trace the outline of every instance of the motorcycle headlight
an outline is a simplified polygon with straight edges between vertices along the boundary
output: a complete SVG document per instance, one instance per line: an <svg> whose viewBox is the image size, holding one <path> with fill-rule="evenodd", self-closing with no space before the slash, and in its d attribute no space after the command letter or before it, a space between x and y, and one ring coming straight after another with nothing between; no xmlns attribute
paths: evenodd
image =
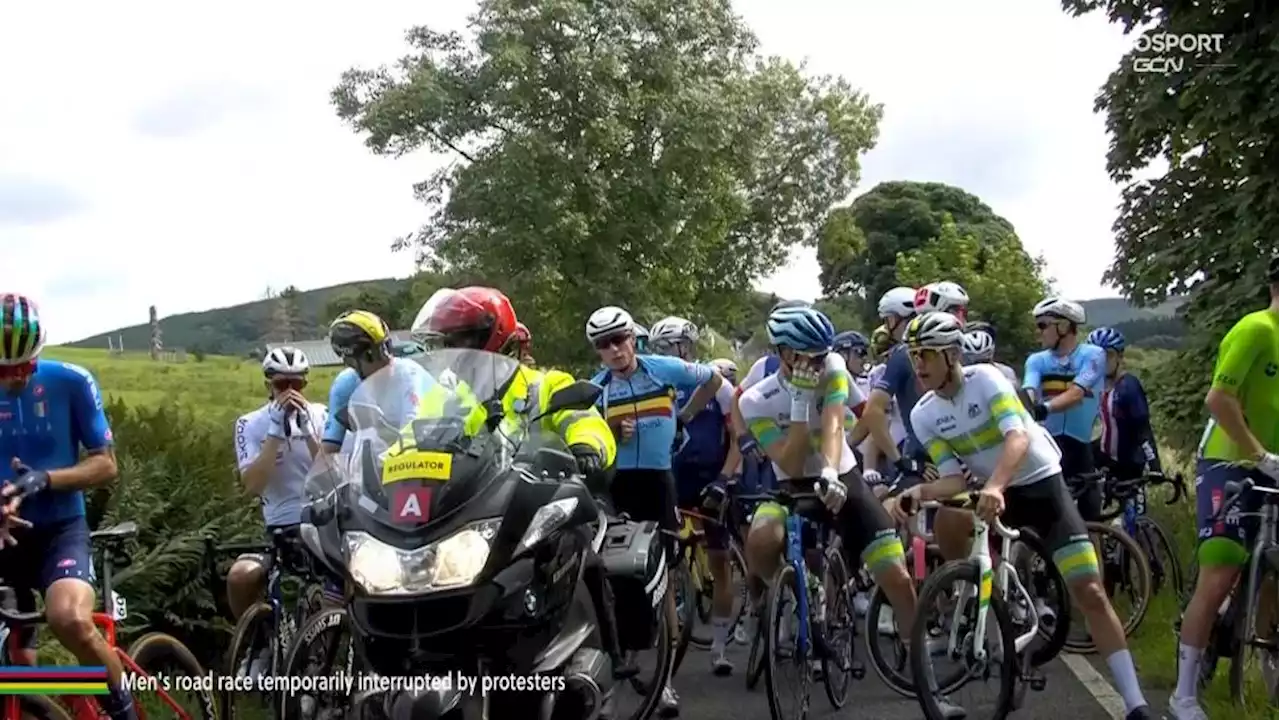
<svg viewBox="0 0 1280 720"><path fill-rule="evenodd" d="M528 528L517 546L514 554L517 555L530 548L553 533L557 529L569 520L578 503L578 498L565 498L544 505L538 509L531 520Z"/></svg>
<svg viewBox="0 0 1280 720"><path fill-rule="evenodd" d="M370 595L403 595L420 594L466 586L473 582L487 562L491 543L501 522L498 518L472 523L441 540L421 548L403 550L387 544L364 532L349 532L344 535L348 570L356 583Z"/></svg>

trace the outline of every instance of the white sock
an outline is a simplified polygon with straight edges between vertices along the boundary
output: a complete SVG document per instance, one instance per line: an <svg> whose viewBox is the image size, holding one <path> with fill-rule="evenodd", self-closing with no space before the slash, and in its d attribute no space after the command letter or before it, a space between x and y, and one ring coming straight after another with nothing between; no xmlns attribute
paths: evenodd
<svg viewBox="0 0 1280 720"><path fill-rule="evenodd" d="M1198 693L1198 683L1200 664L1205 650L1180 643L1178 655L1178 682L1173 696L1180 698L1196 699Z"/></svg>
<svg viewBox="0 0 1280 720"><path fill-rule="evenodd" d="M1117 688L1123 698L1127 713L1147 704L1140 687L1134 663L1130 652L1125 649L1116 652L1107 657L1106 661L1111 672Z"/></svg>
<svg viewBox="0 0 1280 720"><path fill-rule="evenodd" d="M713 616L712 621L712 652L723 652L727 644L727 640L731 627L731 622L730 618L724 617Z"/></svg>

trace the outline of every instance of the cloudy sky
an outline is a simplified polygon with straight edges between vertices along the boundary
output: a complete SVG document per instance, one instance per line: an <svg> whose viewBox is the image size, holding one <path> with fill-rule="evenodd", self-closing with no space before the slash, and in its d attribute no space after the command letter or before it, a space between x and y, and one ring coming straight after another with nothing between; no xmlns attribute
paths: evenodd
<svg viewBox="0 0 1280 720"><path fill-rule="evenodd" d="M163 315L237 304L293 283L303 289L412 272L412 257L389 252L389 240L416 227L425 215L410 189L442 161L425 153L398 160L373 157L335 115L327 96L343 69L391 61L403 53L402 31L415 24L461 30L474 2L375 0L356 12L349 5L235 0L204 6L167 2L0 3L0 240L6 288L31 293L40 300L55 343L143 321L153 302ZM884 180L944 181L975 193L1012 222L1031 252L1044 254L1061 290L1080 299L1116 294L1099 283L1112 255L1111 225L1118 194L1104 172L1104 120L1091 112L1093 96L1131 42L1099 17L1069 18L1054 0L894 0L738 0L735 5L761 37L766 52L808 62L812 72L842 74L886 107L879 145L865 157L859 193ZM811 252L798 252L792 263L761 285L786 296L816 296L818 269Z"/></svg>

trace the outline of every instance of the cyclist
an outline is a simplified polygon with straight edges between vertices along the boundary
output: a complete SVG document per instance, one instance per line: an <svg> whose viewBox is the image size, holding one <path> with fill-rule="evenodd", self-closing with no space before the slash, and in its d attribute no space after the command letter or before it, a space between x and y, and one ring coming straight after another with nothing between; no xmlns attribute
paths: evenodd
<svg viewBox="0 0 1280 720"><path fill-rule="evenodd" d="M985 330L979 329L965 330L962 347L964 364L969 365L981 363L991 364L1013 383L1018 384L1018 377L1015 371L1008 366L994 361L995 343L993 336Z"/></svg>
<svg viewBox="0 0 1280 720"><path fill-rule="evenodd" d="M994 368L984 364L962 368L963 329L959 320L947 312L932 312L914 318L905 332L905 341L916 373L927 391L911 412L910 421L942 477L934 482L917 485L902 494L918 501L949 497L966 490L965 470L985 481L976 510L987 520L1002 515L1009 526L1033 528L1044 540L1068 586L1074 604L1082 612L1126 706L1126 720L1154 717L1145 701L1121 624L1102 586L1096 557L1085 524L1071 500L1059 462L1060 454L1045 430L1035 424L1022 404L1013 385ZM899 520L906 520L900 501L892 508Z"/></svg>
<svg viewBox="0 0 1280 720"><path fill-rule="evenodd" d="M722 382L713 400L690 420L685 429L687 440L674 458L674 472L679 507L699 511L707 500L714 504L725 497L725 489L739 469L740 457L736 443L730 442L731 422L729 417L735 389L728 381ZM734 589L729 555L727 551L728 536L723 527L713 524L703 527L713 584L711 661L714 674L722 676L732 674L733 664L726 656L726 647L733 621ZM672 316L661 320L651 328L651 347L657 353L678 358L687 362L694 358L699 335L697 327L686 319ZM689 401L688 389L678 389L676 403L682 406Z"/></svg>
<svg viewBox="0 0 1280 720"><path fill-rule="evenodd" d="M1032 410L1035 420L1044 424L1062 451L1062 465L1065 477L1070 479L1094 472L1092 433L1106 379L1106 353L1102 348L1079 341L1079 329L1086 321L1085 311L1079 304L1059 297L1050 297L1037 304L1032 310L1044 349L1029 356L1025 364L1023 387L1032 391L1037 400ZM1080 512L1087 521L1096 520L1100 513L1102 500L1101 488L1095 485L1087 490L1078 501Z"/></svg>
<svg viewBox="0 0 1280 720"><path fill-rule="evenodd" d="M536 367L536 363L532 353L532 335L528 328L523 322L518 322L516 326L516 331L515 335L518 343L518 349L520 362L524 365L531 368Z"/></svg>
<svg viewBox="0 0 1280 720"><path fill-rule="evenodd" d="M1163 470L1157 451L1147 398L1141 380L1124 370L1124 355L1126 340L1120 332L1110 327L1098 327L1088 335L1088 343L1103 349L1106 354L1106 382L1099 406L1099 414L1102 421L1102 436L1094 445L1095 462L1107 467L1115 479L1126 480L1140 477L1148 470L1159 473ZM1139 495L1145 504L1145 491L1140 490Z"/></svg>
<svg viewBox="0 0 1280 720"><path fill-rule="evenodd" d="M887 357L889 351L895 343L894 339L886 326L882 324L875 329L872 334L871 339L870 355L873 362L873 371L875 366L882 366Z"/></svg>
<svg viewBox="0 0 1280 720"><path fill-rule="evenodd" d="M1239 514L1229 513L1223 522L1211 522L1223 499L1225 483L1252 477L1273 487L1277 479L1278 434L1277 369L1278 318L1277 257L1272 255L1268 269L1269 307L1242 317L1221 341L1210 389L1204 402L1212 415L1199 446L1196 473L1197 518L1200 542L1197 553L1199 571L1193 595L1183 613L1179 651L1178 685L1168 705L1174 720L1207 720L1207 716L1196 700L1199 668L1218 610L1235 586L1240 569L1247 561L1250 535L1257 530L1257 520L1242 523L1239 515L1258 512L1258 494L1243 499ZM1276 657L1268 652L1269 692L1275 693ZM1275 612L1275 586L1266 589L1261 607ZM1274 618L1259 618L1260 627L1274 627Z"/></svg>
<svg viewBox="0 0 1280 720"><path fill-rule="evenodd" d="M112 436L97 383L87 370L77 365L39 357L48 333L35 302L27 296L7 292L0 296L0 455L0 534L10 542L0 543L0 564L20 612L35 612L35 590L43 593L47 622L56 639L84 665L107 667L109 692L99 702L112 720L137 719L130 692L122 680L122 662L94 626L95 587L83 490L111 485L118 475ZM36 665L36 631L31 627L20 632L10 661L25 665Z"/></svg>
<svg viewBox="0 0 1280 720"><path fill-rule="evenodd" d="M947 312L953 314L963 323L966 319L968 306L970 299L965 290L956 283L948 281L942 281L926 285L917 290L914 299L914 310L917 315L929 312Z"/></svg>
<svg viewBox="0 0 1280 720"><path fill-rule="evenodd" d="M712 361L711 364L720 373L722 377L731 384L737 383L737 365L733 360L726 358L720 358Z"/></svg>
<svg viewBox="0 0 1280 720"><path fill-rule="evenodd" d="M608 305L590 314L584 332L606 367L591 380L606 388L600 403L607 422L619 440L615 475L609 492L616 511L642 521L657 521L662 528L677 532L675 481L671 471L673 451L678 433L677 422L686 424L714 398L723 381L713 368L670 357L637 354L634 320L626 310ZM678 696L668 682L660 701L660 712L665 718L678 714ZM678 627L674 595L668 578L666 610L670 627ZM676 408L676 395L682 391L690 395L684 407ZM668 537L664 541L670 559L675 560L674 546Z"/></svg>
<svg viewBox="0 0 1280 720"><path fill-rule="evenodd" d="M412 418L417 402L435 382L428 372L418 363L412 360L393 357L391 353L391 335L388 325L375 314L362 310L352 310L341 315L330 324L329 338L332 349L344 361L345 369L338 374L331 387L329 397L329 413L322 436L322 450L331 455L341 451L346 434L354 425L347 412L350 399L362 381L383 369L390 368L391 378L404 388L403 406L392 410L400 417L388 417L384 419L393 427L399 427Z"/></svg>
<svg viewBox="0 0 1280 720"><path fill-rule="evenodd" d="M635 352L642 354L646 354L650 352L648 346L650 338L650 331L643 325L636 323L633 329L635 340Z"/></svg>
<svg viewBox="0 0 1280 720"><path fill-rule="evenodd" d="M847 368L864 396L869 395L870 391L868 380L868 374L870 367L868 361L869 343L866 337L857 331L846 331L835 335L834 351L840 354L843 358Z"/></svg>
<svg viewBox="0 0 1280 720"><path fill-rule="evenodd" d="M825 480L824 503L835 516L835 524L849 558L859 556L886 594L907 636L915 610L915 591L905 567L904 552L893 523L858 474L856 461L843 433L849 395L855 391L841 356L833 351L834 329L825 315L811 307L793 307L772 312L768 322L769 343L782 362L778 372L740 395L740 408L748 428L770 460L780 483L791 487ZM773 578L784 548L786 510L776 503L763 503L754 513L744 547L749 572L754 578L767 582ZM758 612L746 621L752 624ZM757 582L748 584L755 591Z"/></svg>

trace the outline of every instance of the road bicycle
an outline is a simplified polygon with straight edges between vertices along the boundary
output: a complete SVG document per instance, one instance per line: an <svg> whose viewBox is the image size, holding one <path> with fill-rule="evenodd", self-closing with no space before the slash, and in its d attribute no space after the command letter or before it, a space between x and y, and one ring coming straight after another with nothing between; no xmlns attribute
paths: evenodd
<svg viewBox="0 0 1280 720"><path fill-rule="evenodd" d="M249 607L237 621L228 647L225 671L229 677L237 678L255 675L278 677L293 637L298 627L321 608L321 591L319 581L311 570L306 552L288 531L278 528L273 530L271 543L256 542L215 545L212 538L206 539L206 555L211 564L210 572L216 573L216 559L219 555L249 553L260 554L270 558L266 599ZM253 698L269 703L282 718L279 693L254 690L235 690L225 685L218 697L221 719L228 720L238 715L237 700L242 704Z"/></svg>
<svg viewBox="0 0 1280 720"><path fill-rule="evenodd" d="M974 680L984 682L995 678L1000 684L991 718L1002 718L1022 706L1027 689L1044 690L1045 678L1036 669L1058 654L1053 640L1033 650L1032 643L1041 635L1041 623L1030 592L1014 563L1016 542L1047 562L1050 584L1065 594L1066 586L1038 536L1029 529L1012 530L997 518L990 525L975 513L973 541L969 558L948 562L927 577L918 594L917 611L910 643L910 660L921 708L928 720L942 720L947 716L940 697ZM921 508L948 507L973 511L979 493L971 492L959 497L921 503ZM931 660L941 654L964 665L942 681L936 677ZM998 556L993 560L990 539L992 530L1002 541ZM931 612L938 611L943 617L933 621ZM952 590L957 583L965 583L958 593ZM989 625L989 620L995 620L995 633ZM903 506L909 513L917 508Z"/></svg>
<svg viewBox="0 0 1280 720"><path fill-rule="evenodd" d="M809 710L809 691L815 675L820 673L830 705L838 710L847 702L851 679L855 677L852 653L855 625L848 571L838 544L829 541L833 516L822 504L818 493L781 490L769 496L786 510L784 561L772 580L765 605L767 622L758 622L751 655L763 654L764 674L771 716L775 720L805 719ZM790 713L783 706L783 672L790 669L798 671L797 708Z"/></svg>
<svg viewBox="0 0 1280 720"><path fill-rule="evenodd" d="M1180 473L1170 477L1150 471L1136 478L1121 480L1105 471L1103 508L1099 521L1106 523L1120 519L1120 526L1144 551L1150 571L1150 582L1153 596L1167 586L1181 597L1184 589L1181 561L1172 537L1147 511L1147 490L1166 483L1173 488L1173 495L1164 505L1174 505L1187 496L1186 482ZM1110 596L1114 588L1108 587Z"/></svg>
<svg viewBox="0 0 1280 720"><path fill-rule="evenodd" d="M1228 678L1230 694L1235 704L1244 705L1249 694L1249 670L1254 670L1260 677L1273 713L1277 704L1277 620L1274 607L1265 609L1272 613L1265 632L1258 633L1258 615L1262 610L1262 589L1269 583L1274 588L1280 573L1277 544L1280 492L1269 482L1261 485L1251 477L1244 481L1226 483L1222 503L1214 517L1214 523L1233 518L1237 521L1252 517L1259 518L1259 531L1250 552L1249 562L1230 595L1225 611L1219 613L1201 663L1199 683L1202 689L1212 680L1221 659L1229 659L1231 665ZM1265 496L1258 512L1240 512L1238 506L1252 492ZM1180 634L1181 622L1181 617L1175 624L1175 632Z"/></svg>
<svg viewBox="0 0 1280 720"><path fill-rule="evenodd" d="M138 532L134 522L125 523L91 532L89 538L101 555L102 574L101 589L105 611L92 613L93 622L123 664L125 672L133 677L133 696L139 719L145 720L153 696L159 699L167 715L183 720L217 720L212 690L191 690L197 694L199 709L194 715L180 704L157 676L173 677L182 676L203 680L206 672L188 648L172 636L157 632L146 633L133 642L126 651L117 644L117 624L128 617L127 600L114 590L113 577L115 568L128 566L132 561L126 545ZM17 720L28 717L44 720L98 720L106 716L94 696L23 696L11 695L2 697L3 720ZM47 620L43 611L23 613L0 607L0 635L7 634L7 641L0 649L0 664L9 665L21 630L45 624Z"/></svg>
<svg viewBox="0 0 1280 720"><path fill-rule="evenodd" d="M681 626L672 667L673 674L678 670L689 646L702 650L709 650L713 642L709 634L694 630L709 628L714 594L714 583L706 542L706 526L724 527L722 519L692 510L677 508L677 515L681 528L676 538L678 563L673 573L673 586L677 596L677 615ZM726 550L730 564L730 582L740 589L747 576L745 561L734 533L729 532ZM738 592L738 598L731 613L732 622L730 628L736 627L742 616L745 605L744 593Z"/></svg>

